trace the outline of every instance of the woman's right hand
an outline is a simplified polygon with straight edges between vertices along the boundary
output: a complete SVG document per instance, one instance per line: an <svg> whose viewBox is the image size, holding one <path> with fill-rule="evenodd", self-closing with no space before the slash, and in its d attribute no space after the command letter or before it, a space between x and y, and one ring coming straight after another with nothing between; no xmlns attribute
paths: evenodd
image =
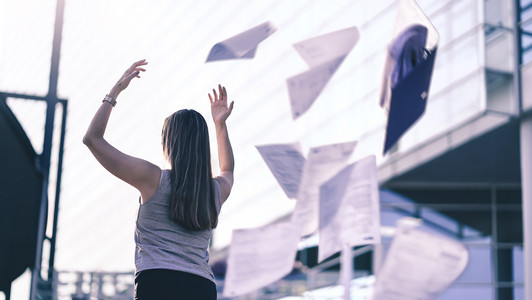
<svg viewBox="0 0 532 300"><path fill-rule="evenodd" d="M211 112L213 120L216 124L225 122L231 113L233 108L234 100L228 106L227 101L227 93L225 88L218 84L219 96L214 88L212 97L210 93L208 95L210 100L211 106Z"/></svg>
<svg viewBox="0 0 532 300"><path fill-rule="evenodd" d="M131 65L124 73L115 85L111 90L109 94L115 100L123 90L127 88L132 79L136 77L140 79L139 73L147 71L140 66L149 64L145 59L136 62Z"/></svg>

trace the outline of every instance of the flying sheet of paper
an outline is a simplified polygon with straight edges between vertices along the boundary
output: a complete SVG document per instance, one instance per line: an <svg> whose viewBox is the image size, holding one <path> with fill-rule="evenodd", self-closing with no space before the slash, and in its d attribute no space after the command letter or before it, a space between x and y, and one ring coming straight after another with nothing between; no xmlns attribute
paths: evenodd
<svg viewBox="0 0 532 300"><path fill-rule="evenodd" d="M308 110L320 94L330 79L339 67L345 58L356 44L359 38L359 33L357 27L352 27L319 36L294 44L295 49L310 67L308 71L287 79L287 85L291 106L293 119L297 119Z"/></svg>
<svg viewBox="0 0 532 300"><path fill-rule="evenodd" d="M279 144L255 146L278 182L288 197L294 199L297 197L298 189L304 164L306 160L302 154L299 143L292 144Z"/></svg>
<svg viewBox="0 0 532 300"><path fill-rule="evenodd" d="M388 49L382 80L380 98L380 104L388 113L385 143L383 152L386 153L413 124L421 117L425 110L433 67L439 39L437 31L414 0L399 0L398 9L394 29L394 37Z"/></svg>
<svg viewBox="0 0 532 300"><path fill-rule="evenodd" d="M286 275L293 269L295 259L297 251L297 246L300 239L299 234L299 228L296 224L290 223L278 223L258 228L234 230L228 256L227 265L227 269L223 293L224 297L233 297L245 294L265 286L274 282Z"/></svg>
<svg viewBox="0 0 532 300"><path fill-rule="evenodd" d="M319 213L320 217L319 246L318 262L320 262L342 249L343 245L355 246L380 243L380 216L378 183L376 157L372 155L351 164L321 186Z"/></svg>
<svg viewBox="0 0 532 300"><path fill-rule="evenodd" d="M304 166L299 188L298 198L292 217L293 221L301 225L301 233L303 237L314 232L318 229L319 219L319 206L320 186L345 167L349 158L353 152L356 145L356 141L344 143L333 144L311 148Z"/></svg>
<svg viewBox="0 0 532 300"><path fill-rule="evenodd" d="M245 58L250 59L254 57L258 45L277 30L270 22L266 22L237 35L216 44L212 47L208 56L206 62L221 60L236 59L240 59Z"/></svg>
<svg viewBox="0 0 532 300"><path fill-rule="evenodd" d="M445 237L425 232L410 225L404 224L400 221L393 240L384 263L378 274L373 292L369 300L423 300L436 299L464 270L468 261L468 251L460 242Z"/></svg>

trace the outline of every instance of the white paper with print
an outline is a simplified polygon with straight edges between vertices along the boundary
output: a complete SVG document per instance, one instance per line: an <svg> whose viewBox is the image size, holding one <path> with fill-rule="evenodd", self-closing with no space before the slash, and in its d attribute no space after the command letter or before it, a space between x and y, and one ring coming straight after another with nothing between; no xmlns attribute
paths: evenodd
<svg viewBox="0 0 532 300"><path fill-rule="evenodd" d="M301 151L301 147L298 142L291 144L279 144L255 146L278 182L288 197L293 199L297 198L298 191L304 164L306 160Z"/></svg>
<svg viewBox="0 0 532 300"><path fill-rule="evenodd" d="M459 242L443 236L426 232L400 221L393 240L384 263L378 274L373 292L369 300L424 300L435 299L447 289L465 269L468 261L468 250Z"/></svg>
<svg viewBox="0 0 532 300"><path fill-rule="evenodd" d="M250 59L254 57L257 48L260 43L276 31L276 28L270 22L266 22L237 35L216 44L212 47L208 56L206 62L221 60L237 59L241 59L245 58Z"/></svg>
<svg viewBox="0 0 532 300"><path fill-rule="evenodd" d="M292 116L294 120L301 116L310 108L341 64L346 57L359 40L359 32L355 26L305 40L292 45L309 66L310 70L287 79L287 84L292 112Z"/></svg>
<svg viewBox="0 0 532 300"><path fill-rule="evenodd" d="M304 166L302 175L295 209L292 216L292 220L301 225L301 234L304 236L314 233L318 228L319 222L319 204L320 186L345 167L354 150L357 142L352 142L333 144L311 148Z"/></svg>
<svg viewBox="0 0 532 300"><path fill-rule="evenodd" d="M299 229L294 223L279 223L256 228L234 230L228 256L227 265L227 269L223 293L224 297L233 297L245 294L270 284L278 280L288 274L293 268L299 241Z"/></svg>
<svg viewBox="0 0 532 300"><path fill-rule="evenodd" d="M320 262L337 252L341 251L344 244L355 246L380 243L380 212L378 182L376 159L374 155L362 159L348 166L320 187L320 205L319 209L320 221L318 262Z"/></svg>

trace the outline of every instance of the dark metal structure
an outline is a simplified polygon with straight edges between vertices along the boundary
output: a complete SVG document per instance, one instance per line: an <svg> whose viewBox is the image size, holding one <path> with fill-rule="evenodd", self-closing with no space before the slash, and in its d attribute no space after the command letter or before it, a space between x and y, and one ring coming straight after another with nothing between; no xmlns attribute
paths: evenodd
<svg viewBox="0 0 532 300"><path fill-rule="evenodd" d="M6 294L6 299L10 298L11 282L28 268L32 268L32 274L30 298L35 300L37 296L41 299L51 298L53 291L55 246L58 215L67 112L67 100L58 98L57 89L64 5L64 0L57 1L48 95L42 96L26 95L0 92L0 132L1 136L0 159L0 210L0 270L0 290ZM7 104L7 99L23 99L37 101L45 101L47 105L42 153L36 153L21 125ZM52 232L51 236L45 235L48 222L49 194L49 187L55 115L59 103L62 107L61 130L58 146L58 161L53 209ZM44 273L42 268L43 246L44 242L49 242L48 266Z"/></svg>
<svg viewBox="0 0 532 300"><path fill-rule="evenodd" d="M58 153L58 160L51 236L44 236L47 223L49 202L48 195L48 188L50 165L43 164L43 154L37 155L28 138L20 124L6 103L6 99L24 99L38 101L46 101L46 97L41 97L0 92L0 132L3 144L0 148L0 163L2 167L0 171L0 218L2 222L0 233L1 246L0 251L0 290L4 291L9 299L11 282L29 268L33 268L36 283L40 283L37 288L51 291L52 287L55 245L61 182L62 166L66 128L67 108L67 99L57 99L57 103L62 106L61 130ZM41 276L42 245L46 239L50 244L49 250L48 273L44 280ZM53 121L49 130L53 132Z"/></svg>
<svg viewBox="0 0 532 300"><path fill-rule="evenodd" d="M0 217L2 224L0 231L0 239L2 243L0 250L0 290L9 295L11 282L29 268L35 269L35 256L40 244L46 239L50 244L49 278L52 278L53 262L54 254L60 191L63 150L65 138L67 110L67 100L61 98L57 101L62 107L61 133L59 145L54 212L52 236L38 239L39 225L39 217L41 210L41 199L45 198L44 209L45 216L48 217L48 182L44 182L45 178L44 174L50 172L50 165L45 170L42 164L42 154L38 155L33 148L24 130L7 104L7 99L22 99L36 101L46 101L46 97L34 96L0 92L0 135L2 139L2 147L0 147L0 163L2 167L0 171ZM43 251L39 250L39 257ZM45 218L44 225L48 222Z"/></svg>
<svg viewBox="0 0 532 300"><path fill-rule="evenodd" d="M0 246L0 290L9 295L11 282L21 274L29 267L33 267L36 242L37 221L41 191L42 175L38 167L37 161L38 157L24 131L7 105L5 95L0 93L0 133L2 145L0 149L0 163L1 167L0 176Z"/></svg>

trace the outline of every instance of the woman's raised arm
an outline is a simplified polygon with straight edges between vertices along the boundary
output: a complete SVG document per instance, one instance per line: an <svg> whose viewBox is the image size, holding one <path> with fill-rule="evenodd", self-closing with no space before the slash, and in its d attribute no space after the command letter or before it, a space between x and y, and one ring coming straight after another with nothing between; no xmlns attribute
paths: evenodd
<svg viewBox="0 0 532 300"><path fill-rule="evenodd" d="M132 64L132 66L126 70L122 76L104 99L98 110L92 120L83 139L83 143L87 146L101 165L111 173L122 180L130 184L139 190L144 201L150 198L155 192L158 186L161 171L159 167L141 159L130 156L120 151L107 142L104 138L106 127L113 107L115 106L117 97L129 84L134 77L140 78L139 73L146 70L140 66L148 64L145 60L141 60Z"/></svg>
<svg viewBox="0 0 532 300"><path fill-rule="evenodd" d="M226 125L226 121L232 111L234 102L233 100L228 106L227 99L227 93L225 88L220 85L218 86L219 92L219 96L214 88L213 90L213 96L209 95L211 106L211 113L215 125L219 159L220 173L217 177L219 183L220 183L222 195L222 204L227 199L230 193L233 183L234 160L232 148L230 142Z"/></svg>

